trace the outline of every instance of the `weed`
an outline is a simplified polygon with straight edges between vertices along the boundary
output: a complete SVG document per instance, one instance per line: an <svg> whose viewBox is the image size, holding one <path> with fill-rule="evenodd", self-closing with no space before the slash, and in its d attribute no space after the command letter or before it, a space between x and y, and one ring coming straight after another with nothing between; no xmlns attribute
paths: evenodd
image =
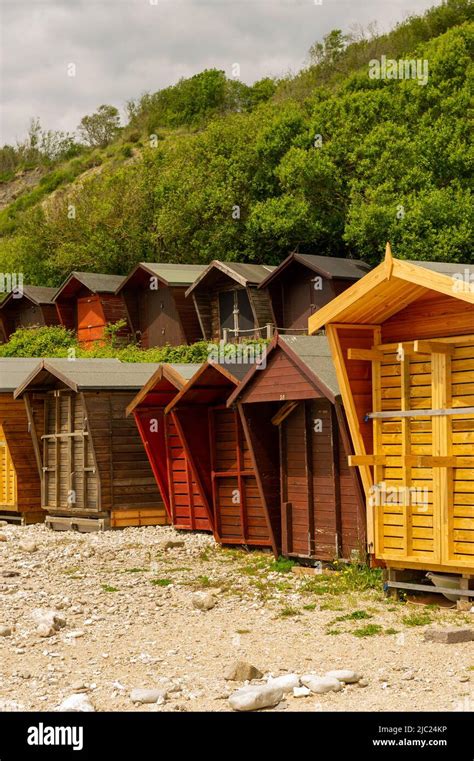
<svg viewBox="0 0 474 761"><path fill-rule="evenodd" d="M326 635L331 636L336 636L344 632L338 629L329 629L327 630L326 631Z"/></svg>
<svg viewBox="0 0 474 761"><path fill-rule="evenodd" d="M360 638L372 636L381 634L383 630L381 626L377 624L367 624L366 626L352 631L352 634Z"/></svg>
<svg viewBox="0 0 474 761"><path fill-rule="evenodd" d="M274 571L281 573L290 573L295 563L293 560L280 556L277 560L272 562L269 567L269 570Z"/></svg>
<svg viewBox="0 0 474 761"><path fill-rule="evenodd" d="M247 629L239 629L235 631L237 632L236 633L241 635L251 633L251 630Z"/></svg>
<svg viewBox="0 0 474 761"><path fill-rule="evenodd" d="M392 627L389 628L384 631L385 636L386 635L395 635L399 633L399 631Z"/></svg>
<svg viewBox="0 0 474 761"><path fill-rule="evenodd" d="M298 616L300 615L300 611L299 610L295 608L290 606L287 606L280 610L279 616L283 618L290 617Z"/></svg>
<svg viewBox="0 0 474 761"><path fill-rule="evenodd" d="M166 587L173 583L172 579L165 578L161 578L159 579L152 579L151 582L152 585L163 587Z"/></svg>
<svg viewBox="0 0 474 761"><path fill-rule="evenodd" d="M125 568L123 572L126 573L140 573L145 572L148 570L146 568L134 567L132 568L126 569Z"/></svg>
<svg viewBox="0 0 474 761"><path fill-rule="evenodd" d="M105 592L110 592L110 593L119 591L118 588L115 587L110 585L104 584L102 586L102 590Z"/></svg>
<svg viewBox="0 0 474 761"><path fill-rule="evenodd" d="M356 620L363 620L372 618L372 615L368 614L365 610L356 610L349 614L337 617L335 620L336 622Z"/></svg>
<svg viewBox="0 0 474 761"><path fill-rule="evenodd" d="M412 613L402 618L402 622L407 626L413 627L418 626L424 626L430 624L432 620L430 613L426 611L423 611L419 613Z"/></svg>
<svg viewBox="0 0 474 761"><path fill-rule="evenodd" d="M309 611L315 610L317 607L318 606L314 603L312 603L303 606L303 609Z"/></svg>

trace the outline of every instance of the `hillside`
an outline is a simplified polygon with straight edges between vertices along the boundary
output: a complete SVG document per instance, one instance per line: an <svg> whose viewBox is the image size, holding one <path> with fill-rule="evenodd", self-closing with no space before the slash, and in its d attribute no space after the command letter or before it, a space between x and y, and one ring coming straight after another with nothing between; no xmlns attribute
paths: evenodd
<svg viewBox="0 0 474 761"><path fill-rule="evenodd" d="M385 36L370 36L351 42L335 31L312 49L308 66L298 74L280 81L263 80L250 87L211 70L128 104L129 122L105 149L71 145L56 159L30 158L19 164L8 148L1 149L0 271L23 271L27 283L57 285L70 269L125 273L139 260L205 262L215 258L277 263L291 248L337 256L354 256L376 264L389 238L398 257L459 262L472 262L472 161L468 111L472 89L474 20L469 0L451 0L420 17L412 18ZM416 79L370 79L369 62L382 56L416 60L429 67L426 84Z"/></svg>

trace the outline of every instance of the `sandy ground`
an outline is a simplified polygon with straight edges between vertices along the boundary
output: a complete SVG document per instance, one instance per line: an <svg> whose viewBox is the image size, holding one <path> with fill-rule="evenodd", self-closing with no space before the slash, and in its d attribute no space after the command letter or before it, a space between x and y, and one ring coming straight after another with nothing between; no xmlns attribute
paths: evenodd
<svg viewBox="0 0 474 761"><path fill-rule="evenodd" d="M342 692L298 698L287 696L274 710L316 711L472 710L474 703L471 680L474 674L474 642L451 645L424 642L423 633L427 625L474 625L472 614L386 599L381 590L351 591L343 573L333 579L332 594L321 588L319 578L275 570L270 554L218 548L210 536L179 533L170 528L144 528L88 535L47 530L44 526L17 527L0 526L0 628L7 627L6 636L0 636L0 710L53 710L73 692L87 692L96 711L154 711L231 711L227 697L242 684L224 680L228 669L237 660L247 660L265 673L277 676L291 672L323 674L329 669L355 668L368 682L367 687L346 686ZM40 637L32 613L37 608L58 610L66 624L51 636ZM130 693L133 688L166 688L169 693L163 705L132 704ZM193 598L198 590L213 593L218 603L205 612L193 608ZM165 549L167 541L185 542L183 546Z"/></svg>

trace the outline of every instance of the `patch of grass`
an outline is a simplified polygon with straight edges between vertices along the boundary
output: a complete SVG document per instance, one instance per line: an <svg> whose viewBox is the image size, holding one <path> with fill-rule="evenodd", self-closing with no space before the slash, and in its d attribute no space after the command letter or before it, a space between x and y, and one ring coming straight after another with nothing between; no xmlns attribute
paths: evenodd
<svg viewBox="0 0 474 761"><path fill-rule="evenodd" d="M372 615L363 610L356 610L351 613L338 617L334 620L337 622L346 621L359 620L363 620L372 618Z"/></svg>
<svg viewBox="0 0 474 761"><path fill-rule="evenodd" d="M145 572L148 570L146 568L134 567L132 568L126 569L125 568L123 572L126 573L140 573Z"/></svg>
<svg viewBox="0 0 474 761"><path fill-rule="evenodd" d="M269 571L275 571L281 573L290 573L295 563L293 560L280 556L277 560L272 562L269 566Z"/></svg>
<svg viewBox="0 0 474 761"><path fill-rule="evenodd" d="M318 606L314 603L312 603L310 604L304 605L303 608L304 610L311 611L315 610L317 607Z"/></svg>
<svg viewBox="0 0 474 761"><path fill-rule="evenodd" d="M399 633L399 631L392 627L388 628L384 631L385 636L386 635L395 635Z"/></svg>
<svg viewBox="0 0 474 761"><path fill-rule="evenodd" d="M411 627L420 626L424 626L432 623L432 618L429 612L424 611L417 613L412 613L403 617L401 622L406 625Z"/></svg>
<svg viewBox="0 0 474 761"><path fill-rule="evenodd" d="M320 610L322 611L326 610L337 611L342 611L343 609L338 599L330 599L320 605Z"/></svg>
<svg viewBox="0 0 474 761"><path fill-rule="evenodd" d="M82 569L78 566L76 567L72 567L64 570L63 573L66 575L73 575L80 572L81 570Z"/></svg>
<svg viewBox="0 0 474 761"><path fill-rule="evenodd" d="M210 552L209 548L204 548L199 554L199 559L206 562L210 560Z"/></svg>
<svg viewBox="0 0 474 761"><path fill-rule="evenodd" d="M290 583L283 581L275 583L275 589L283 592L288 591L293 589L292 585Z"/></svg>
<svg viewBox="0 0 474 761"><path fill-rule="evenodd" d="M246 634L251 633L251 630L247 629L239 629L235 631L237 632L235 633L240 634Z"/></svg>
<svg viewBox="0 0 474 761"><path fill-rule="evenodd" d="M166 587L173 583L173 580L168 578L160 578L158 579L153 579L151 580L151 584L155 586Z"/></svg>
<svg viewBox="0 0 474 761"><path fill-rule="evenodd" d="M300 611L299 610L295 608L290 606L286 606L280 610L279 616L283 618L290 617L298 616L300 615Z"/></svg>
<svg viewBox="0 0 474 761"><path fill-rule="evenodd" d="M331 636L335 636L339 635L343 633L341 630L337 629L329 629L327 630L326 631L326 635Z"/></svg>
<svg viewBox="0 0 474 761"><path fill-rule="evenodd" d="M113 586L105 584L102 585L102 590L105 592L111 593L113 592L117 592L120 590L119 589Z"/></svg>
<svg viewBox="0 0 474 761"><path fill-rule="evenodd" d="M362 638L381 634L383 630L381 626L377 624L367 624L366 626L352 631L352 634L357 637Z"/></svg>

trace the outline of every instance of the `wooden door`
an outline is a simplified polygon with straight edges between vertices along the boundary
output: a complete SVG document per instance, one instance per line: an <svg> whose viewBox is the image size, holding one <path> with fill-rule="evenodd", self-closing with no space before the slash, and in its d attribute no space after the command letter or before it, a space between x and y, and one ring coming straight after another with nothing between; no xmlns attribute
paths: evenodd
<svg viewBox="0 0 474 761"><path fill-rule="evenodd" d="M166 429L166 448L167 454L170 506L173 525L179 529L210 531L212 527L207 513L207 509L202 497L200 489L193 475L192 468L176 424L176 419L173 413L164 417Z"/></svg>
<svg viewBox="0 0 474 761"><path fill-rule="evenodd" d="M17 480L16 473L7 444L2 426L0 426L0 509L9 510L16 508L17 498Z"/></svg>
<svg viewBox="0 0 474 761"><path fill-rule="evenodd" d="M91 295L77 299L77 334L79 342L86 345L93 344L95 341L103 339L103 334L105 323L105 318L100 298L96 293Z"/></svg>
<svg viewBox="0 0 474 761"><path fill-rule="evenodd" d="M209 419L212 487L214 511L214 525L217 538L224 543L247 544L262 546L271 546L270 534L255 475L247 442L245 438L237 411L223 407L209 409Z"/></svg>
<svg viewBox="0 0 474 761"><path fill-rule="evenodd" d="M60 390L48 393L45 402L45 433L42 437L43 443L43 462L42 505L45 509L71 512L99 510L98 482L95 464L85 416L83 401L81 396L72 392Z"/></svg>
<svg viewBox="0 0 474 761"><path fill-rule="evenodd" d="M426 353L414 352L412 344L401 344L402 351L384 350L381 361L374 362L374 412L394 413L388 417L374 418L375 487L371 496L375 514L376 542L376 556L388 561L430 568L444 567L453 570L474 569L474 412L452 414L452 410L471 408L474 404L474 345L460 338L446 344L447 349L430 351L435 341L427 348Z"/></svg>

